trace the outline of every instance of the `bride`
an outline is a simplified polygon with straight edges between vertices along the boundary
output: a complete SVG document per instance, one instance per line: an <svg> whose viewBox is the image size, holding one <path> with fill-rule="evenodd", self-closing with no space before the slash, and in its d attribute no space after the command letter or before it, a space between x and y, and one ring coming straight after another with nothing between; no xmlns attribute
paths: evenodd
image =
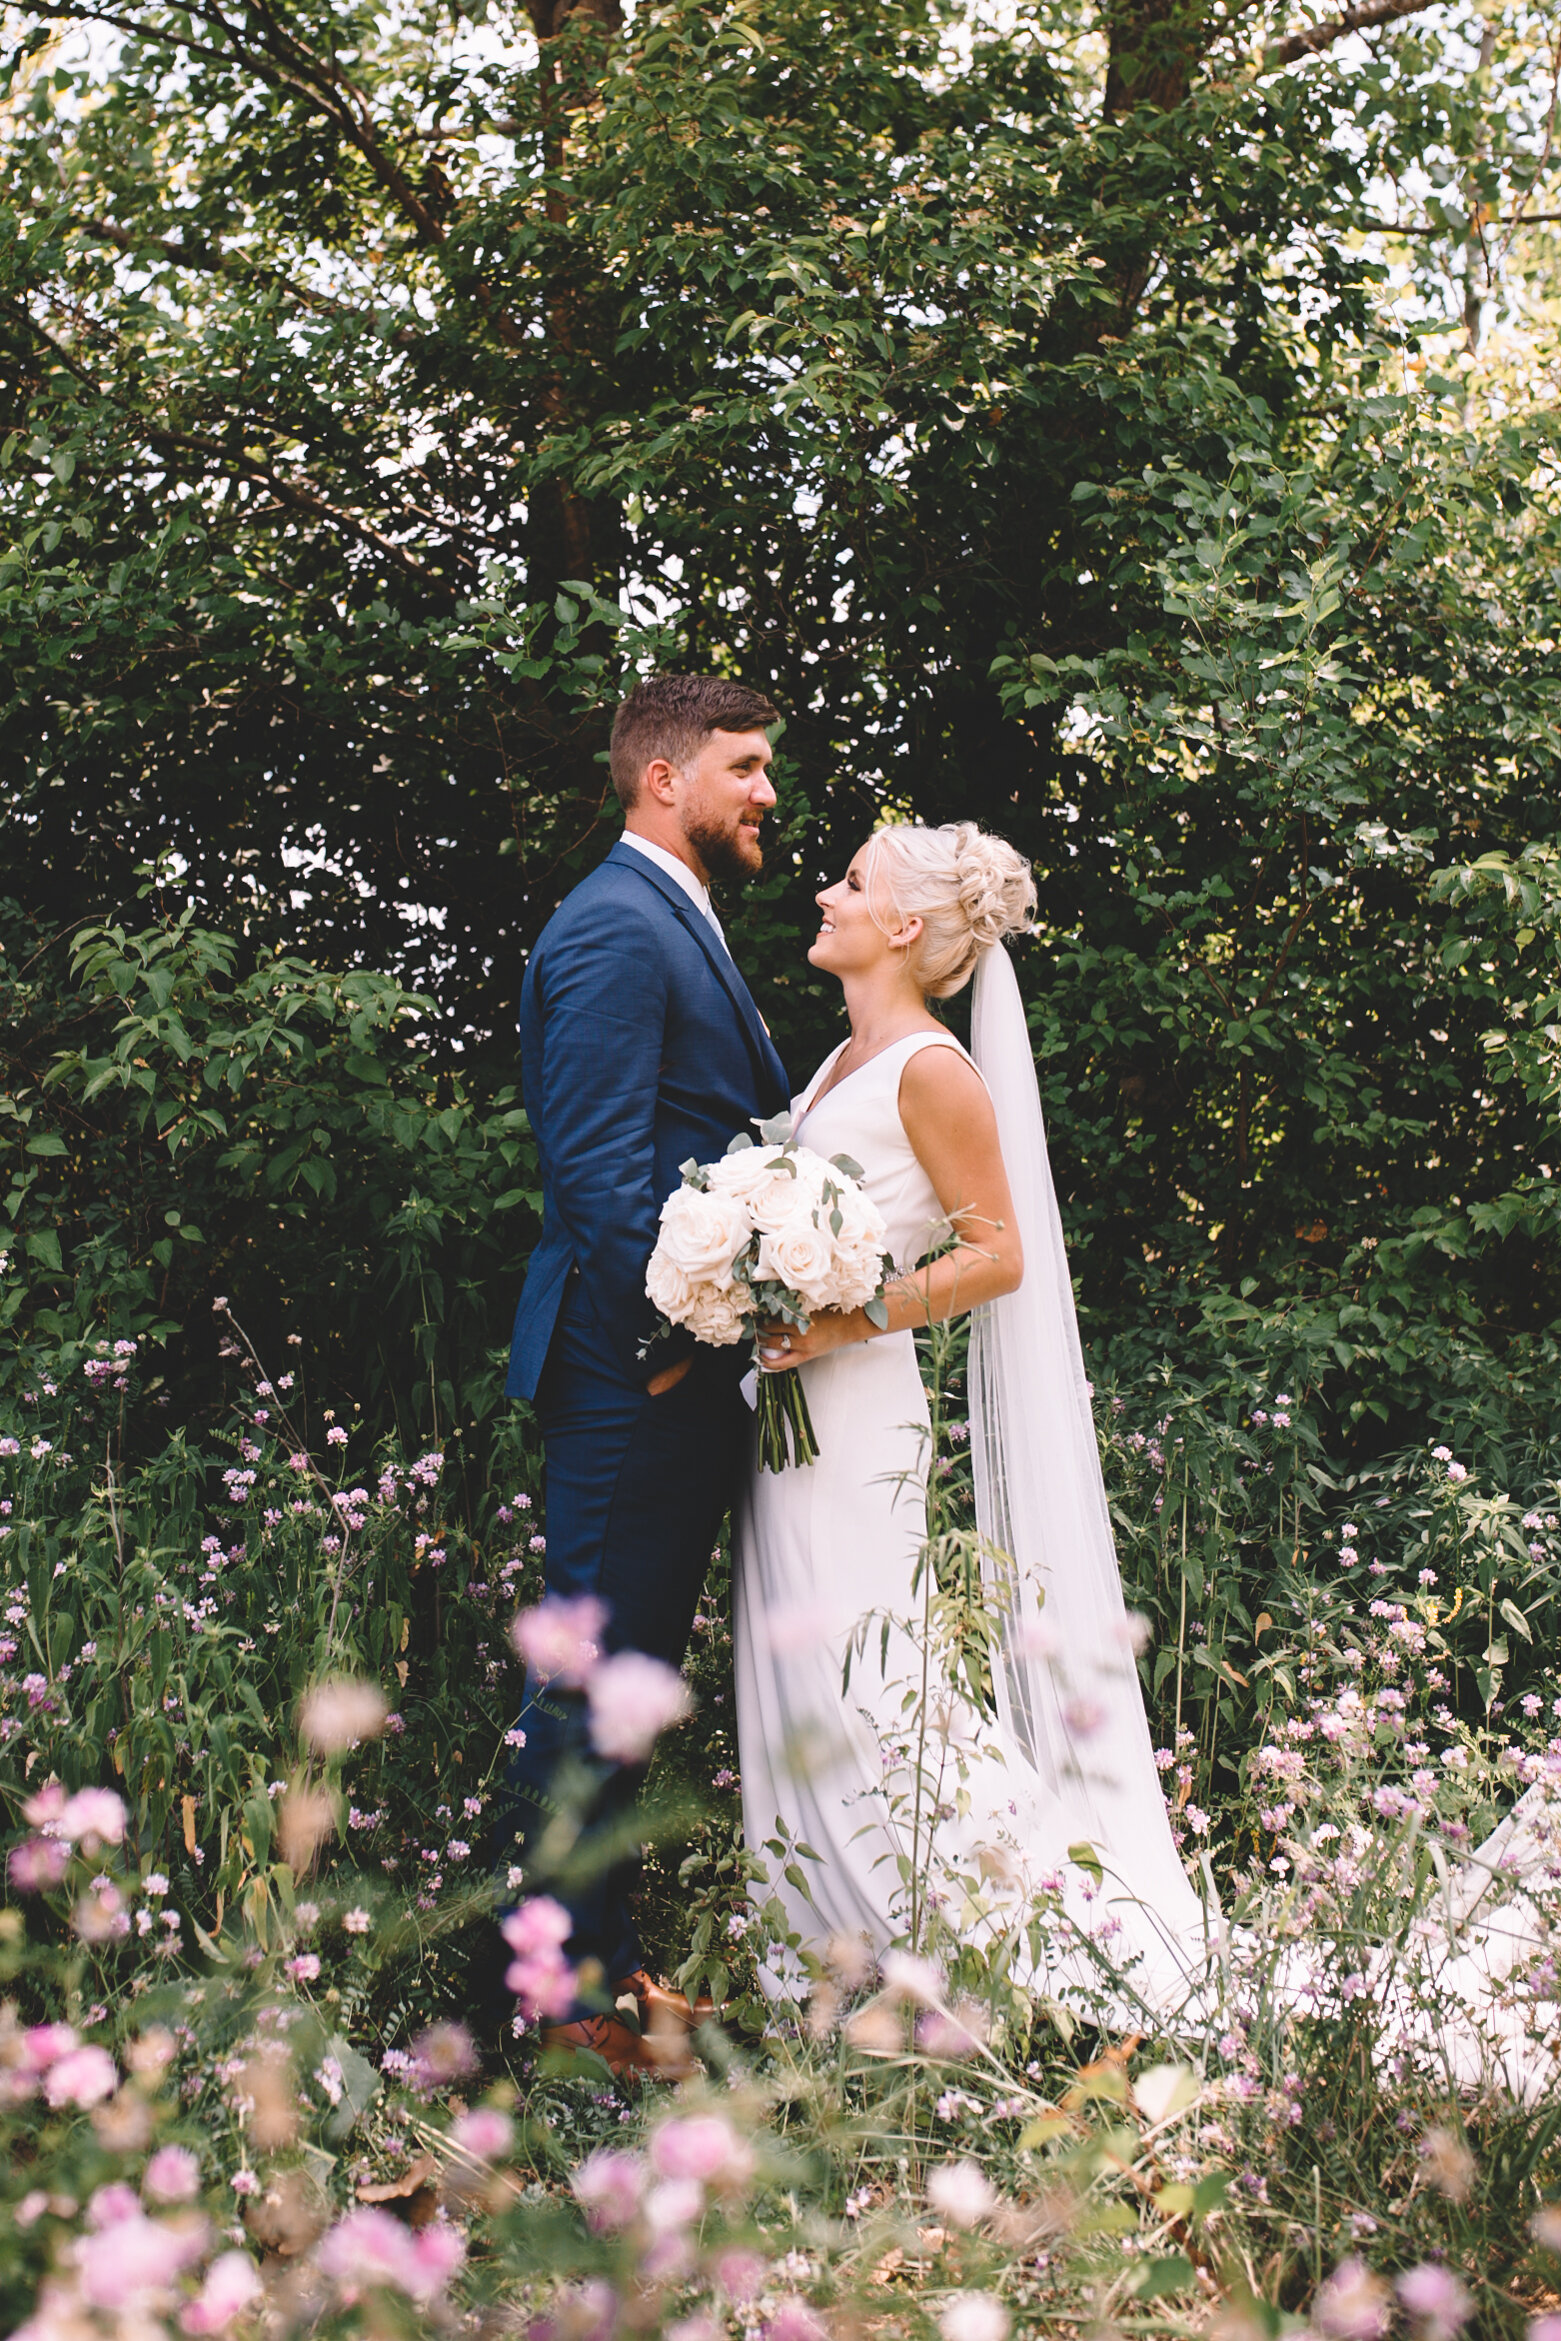
<svg viewBox="0 0 1561 2341"><path fill-rule="evenodd" d="M802 1373L820 1454L811 1466L751 1475L738 1516L735 1651L745 1831L751 1848L778 1848L776 1896L795 1944L815 1955L854 1941L882 1954L946 1881L955 1931L1001 1950L1017 1980L1124 2018L1157 2013L1205 2031L1240 1962L1263 1962L1252 1928L1225 1929L1207 1870L1198 1893L1176 1851L1155 1765L1115 1557L1025 1015L1003 938L1027 931L1036 898L1028 865L1003 841L962 824L881 828L819 900L823 918L808 958L843 983L851 1030L793 1105L793 1134L817 1154L853 1156L888 1226L896 1270L883 1331L861 1312L817 1314L806 1333L765 1328L762 1369ZM1561 2050L1561 2008L1523 1988L1524 1968L1550 1943L1561 1876L1561 1802L1542 1781L1440 1883L1366 1959L1380 2057L1413 2046L1462 2087L1495 2077L1529 2100L1554 2087ZM943 1684L913 1613L924 1605L930 1425L913 1332L972 1310L968 1384L973 1479L988 1606L996 1624L990 1704L977 1708ZM1328 2002L1325 1960L1282 1927L1268 1988L1279 2010L1304 2015ZM974 978L970 1053L927 1009ZM802 1975L774 1953L762 1979L774 1997L796 1997Z"/></svg>
<svg viewBox="0 0 1561 2341"><path fill-rule="evenodd" d="M993 1717L945 1698L937 1855L979 1872L1000 1927L1046 1893L1144 1990L1170 1995L1204 1957L1204 1912L1170 1837L1118 1578L1024 1013L1003 937L1027 931L1036 898L1028 864L1005 842L960 824L881 828L819 900L823 918L808 959L842 981L852 1030L793 1104L793 1134L816 1153L854 1157L887 1224L897 1270L882 1331L861 1311L815 1315L806 1334L773 1329L760 1348L763 1371L802 1373L820 1455L811 1466L753 1475L738 1519L735 1630L738 1721L746 1837L755 1850L777 1836L807 1850L775 1888L795 1938L817 1953L833 1938L864 1938L878 1952L903 1934L903 1885L928 1873L927 1837L906 1744L923 1663L910 1623L925 1533L930 1421L914 1345L914 1329L974 1310L968 1383L977 1514L1000 1631ZM975 979L970 1055L927 1009Z"/></svg>

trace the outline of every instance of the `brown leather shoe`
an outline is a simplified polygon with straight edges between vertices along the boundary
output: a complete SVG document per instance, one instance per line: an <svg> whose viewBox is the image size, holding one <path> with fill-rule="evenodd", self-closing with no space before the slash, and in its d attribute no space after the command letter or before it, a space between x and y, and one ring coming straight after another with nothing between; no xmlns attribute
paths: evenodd
<svg viewBox="0 0 1561 2341"><path fill-rule="evenodd" d="M544 2025L541 2031L542 2050L570 2053L587 2051L600 2057L617 2079L637 2079L662 2071L642 2036L616 2016L592 2015L571 2023Z"/></svg>
<svg viewBox="0 0 1561 2341"><path fill-rule="evenodd" d="M646 1969L641 1968L618 1980L613 1987L614 2000L620 2005L631 1995L636 2002L642 2035L665 2030L669 2024L689 2033L715 2015L714 2003L706 1996L691 2004L686 1995L657 1982Z"/></svg>

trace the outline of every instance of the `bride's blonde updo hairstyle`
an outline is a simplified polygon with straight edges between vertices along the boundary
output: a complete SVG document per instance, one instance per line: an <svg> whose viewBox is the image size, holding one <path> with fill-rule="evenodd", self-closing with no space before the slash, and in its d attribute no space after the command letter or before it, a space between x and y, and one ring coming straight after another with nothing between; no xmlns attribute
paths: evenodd
<svg viewBox="0 0 1561 2341"><path fill-rule="evenodd" d="M981 954L1006 936L1030 931L1037 897L1030 864L1008 844L968 821L933 827L907 823L881 828L870 839L866 894L869 910L880 931L891 937L913 916L922 919L922 933L912 948L911 970L924 995L941 999L953 996L971 979Z"/></svg>

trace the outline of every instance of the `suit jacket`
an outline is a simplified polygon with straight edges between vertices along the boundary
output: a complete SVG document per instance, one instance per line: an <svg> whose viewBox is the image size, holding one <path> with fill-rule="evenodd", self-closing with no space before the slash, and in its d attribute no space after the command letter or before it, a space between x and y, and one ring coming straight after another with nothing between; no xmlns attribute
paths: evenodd
<svg viewBox="0 0 1561 2341"><path fill-rule="evenodd" d="M693 1346L686 1333L660 1343L644 1358L657 1318L643 1286L663 1202L679 1183L683 1161L717 1159L740 1130L753 1134L753 1118L781 1112L789 1097L785 1072L740 974L706 918L650 859L621 843L560 905L531 954L522 990L520 1025L524 1098L541 1157L543 1229L529 1265L515 1321L507 1393L530 1398L536 1391L570 1271L578 1267L586 1297L620 1366L639 1383Z"/></svg>

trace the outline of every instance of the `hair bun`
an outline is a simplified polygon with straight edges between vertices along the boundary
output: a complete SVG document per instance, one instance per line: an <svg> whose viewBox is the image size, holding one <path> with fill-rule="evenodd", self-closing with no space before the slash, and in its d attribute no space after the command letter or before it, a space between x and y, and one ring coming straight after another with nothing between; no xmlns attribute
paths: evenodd
<svg viewBox="0 0 1561 2341"><path fill-rule="evenodd" d="M978 952L987 950L1011 934L1030 932L1037 896L1029 863L1004 840L982 831L975 823L952 824L960 904Z"/></svg>
<svg viewBox="0 0 1561 2341"><path fill-rule="evenodd" d="M922 990L930 997L949 998L968 982L982 953L1009 935L1030 931L1037 898L1029 863L1006 842L968 821L928 828L916 823L891 824L875 833L868 888L869 911L886 934L913 915L923 920L923 931L913 964ZM885 882L895 917L886 919L874 903L875 881Z"/></svg>

